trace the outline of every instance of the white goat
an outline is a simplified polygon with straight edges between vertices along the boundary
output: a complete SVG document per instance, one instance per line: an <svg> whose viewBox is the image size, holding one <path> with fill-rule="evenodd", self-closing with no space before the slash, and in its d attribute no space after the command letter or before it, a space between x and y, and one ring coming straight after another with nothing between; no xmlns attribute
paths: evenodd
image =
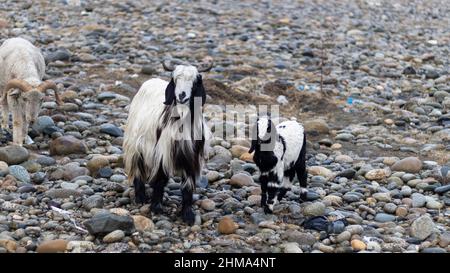
<svg viewBox="0 0 450 273"><path fill-rule="evenodd" d="M275 126L271 119L266 117L262 117L257 120L253 130L252 143L249 153L255 152L253 159L261 172L260 181L262 193L261 205L266 213L271 213L276 202L281 200L289 189L291 189L295 175L297 175L301 189L300 199L304 201L306 198L307 175L306 164L306 137L303 126L294 120L285 121Z"/></svg>
<svg viewBox="0 0 450 273"><path fill-rule="evenodd" d="M28 126L36 121L40 110L45 92L50 89L55 90L55 97L58 104L62 103L58 95L56 84L51 81L41 82L45 73L45 62L41 51L26 40L21 38L12 38L6 40L0 47L0 86L2 110L2 119L1 127L8 130L9 110L12 109L13 125L13 143L21 146L28 132Z"/></svg>
<svg viewBox="0 0 450 273"><path fill-rule="evenodd" d="M192 207L193 197L193 192L200 175L206 153L205 142L209 137L209 131L203 118L201 110L206 100L206 95L199 72L208 71L212 65L201 70L191 65L178 65L174 68L163 62L164 68L169 71L173 71L170 83L159 78L147 80L141 87L130 105L128 120L124 136L124 161L126 171L135 188L135 197L137 202L143 203L148 201L144 183L149 182L153 190L151 201L151 211L157 213L161 213L164 189L169 177L176 175L182 177L182 219L189 224L193 224L195 217Z"/></svg>

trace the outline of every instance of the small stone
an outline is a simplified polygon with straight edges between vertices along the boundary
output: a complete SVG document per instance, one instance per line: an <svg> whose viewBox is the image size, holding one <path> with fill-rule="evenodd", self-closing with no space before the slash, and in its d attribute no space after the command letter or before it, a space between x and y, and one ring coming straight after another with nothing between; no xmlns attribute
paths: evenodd
<svg viewBox="0 0 450 273"><path fill-rule="evenodd" d="M152 220L146 217L138 215L134 216L132 216L136 230L143 232L146 231L152 231L154 228L154 224Z"/></svg>
<svg viewBox="0 0 450 273"><path fill-rule="evenodd" d="M449 191L450 191L450 184L442 186L439 187L436 187L434 190L434 192L439 194L443 194Z"/></svg>
<svg viewBox="0 0 450 273"><path fill-rule="evenodd" d="M352 234L348 231L343 231L343 232L339 234L336 238L336 242L339 243L341 243L345 241L349 241L351 237Z"/></svg>
<svg viewBox="0 0 450 273"><path fill-rule="evenodd" d="M261 203L261 195L251 195L247 198L247 202L248 200L250 204L249 205L251 206L256 205Z"/></svg>
<svg viewBox="0 0 450 273"><path fill-rule="evenodd" d="M231 155L232 153L233 158L240 158L242 155L243 154L248 152L249 149L250 148L239 145L233 145L230 149Z"/></svg>
<svg viewBox="0 0 450 273"><path fill-rule="evenodd" d="M214 201L210 199L205 199L201 201L201 208L207 211L212 211L214 210L216 205Z"/></svg>
<svg viewBox="0 0 450 273"><path fill-rule="evenodd" d="M59 155L80 154L84 154L87 152L87 148L86 144L82 141L72 136L68 135L69 136L62 136L50 142L49 146L50 148L50 154L53 155Z"/></svg>
<svg viewBox="0 0 450 273"><path fill-rule="evenodd" d="M253 159L253 153L251 154L247 152L245 153L244 153L238 158L241 160L247 162L254 162Z"/></svg>
<svg viewBox="0 0 450 273"><path fill-rule="evenodd" d="M396 216L401 217L406 217L408 214L408 209L406 207L400 206L398 207L397 208L395 212Z"/></svg>
<svg viewBox="0 0 450 273"><path fill-rule="evenodd" d="M384 169L374 169L369 171L365 174L365 178L369 180L382 180L389 176L389 173Z"/></svg>
<svg viewBox="0 0 450 273"><path fill-rule="evenodd" d="M349 157L351 156L345 155L339 155L335 157L335 161L339 163L351 163L353 162L353 158Z"/></svg>
<svg viewBox="0 0 450 273"><path fill-rule="evenodd" d="M363 241L356 239L355 239L351 241L351 245L353 249L353 250L357 251L361 251L365 250L367 246L366 245Z"/></svg>
<svg viewBox="0 0 450 273"><path fill-rule="evenodd" d="M387 222L394 222L396 219L396 217L392 215L383 213L377 213L374 220L378 222L384 223Z"/></svg>
<svg viewBox="0 0 450 273"><path fill-rule="evenodd" d="M234 175L230 178L229 184L236 187L238 187L250 186L255 185L255 184L252 177L244 173L238 173Z"/></svg>
<svg viewBox="0 0 450 273"><path fill-rule="evenodd" d="M316 132L320 134L328 134L330 130L329 126L328 125L324 120L320 119L317 119L313 120L307 121L304 123L305 131L310 132Z"/></svg>
<svg viewBox="0 0 450 273"><path fill-rule="evenodd" d="M30 183L31 179L29 174L27 170L23 167L19 165L11 165L13 166L9 166L9 173L16 178L16 179L25 183Z"/></svg>
<svg viewBox="0 0 450 273"><path fill-rule="evenodd" d="M107 157L103 156L96 156L89 160L86 166L93 175L97 174L98 170L106 166L109 166L109 161Z"/></svg>
<svg viewBox="0 0 450 273"><path fill-rule="evenodd" d="M45 241L43 242L37 247L36 252L41 253L52 253L65 252L68 244L68 241L60 239L56 239L56 240Z"/></svg>
<svg viewBox="0 0 450 273"><path fill-rule="evenodd" d="M396 205L393 203L386 203L383 208L383 209L386 213L393 214L395 213L397 209L397 205Z"/></svg>
<svg viewBox="0 0 450 273"><path fill-rule="evenodd" d="M303 252L298 245L299 244L294 242L284 243L284 253L303 253Z"/></svg>
<svg viewBox="0 0 450 273"><path fill-rule="evenodd" d="M76 190L79 186L79 185L75 183L63 182L62 182L60 186L61 186L62 189Z"/></svg>
<svg viewBox="0 0 450 273"><path fill-rule="evenodd" d="M134 229L134 223L133 219L129 216L121 216L111 213L100 212L96 214L90 219L84 222L84 226L86 227L90 234L94 235L101 234L106 234L118 229L122 230L129 235Z"/></svg>
<svg viewBox="0 0 450 273"><path fill-rule="evenodd" d="M68 198L71 196L78 197L82 195L82 193L76 190L66 189L52 189L45 192L45 195L53 199L64 198Z"/></svg>
<svg viewBox="0 0 450 273"><path fill-rule="evenodd" d="M224 217L219 221L218 228L218 232L221 234L231 234L235 232L238 227L238 225L234 222L232 218L228 217Z"/></svg>
<svg viewBox="0 0 450 273"><path fill-rule="evenodd" d="M443 208L444 204L435 200L428 200L426 204L426 207L429 209L433 209L438 210Z"/></svg>
<svg viewBox="0 0 450 273"><path fill-rule="evenodd" d="M328 178L332 177L333 173L332 171L324 167L320 166L312 166L308 168L308 172L312 175L316 175L321 176Z"/></svg>
<svg viewBox="0 0 450 273"><path fill-rule="evenodd" d="M398 161L391 166L392 171L401 171L411 173L417 173L421 170L423 165L421 161L416 157L408 157Z"/></svg>
<svg viewBox="0 0 450 273"><path fill-rule="evenodd" d="M125 233L121 230L116 230L114 231L113 231L108 234L103 238L103 242L106 243L113 243L121 241L125 236Z"/></svg>
<svg viewBox="0 0 450 273"><path fill-rule="evenodd" d="M411 226L410 231L411 236L420 240L424 240L428 237L434 232L435 226L435 225L432 219L427 215L423 215L418 218L413 222Z"/></svg>
<svg viewBox="0 0 450 273"><path fill-rule="evenodd" d="M123 135L123 130L119 128L113 124L105 123L107 124L102 124L100 127L100 131L101 133L105 133L115 137L122 137Z"/></svg>
<svg viewBox="0 0 450 273"><path fill-rule="evenodd" d="M0 247L2 247L6 249L9 253L15 253L18 247L17 243L15 241L7 239L0 239Z"/></svg>
<svg viewBox="0 0 450 273"><path fill-rule="evenodd" d="M84 208L89 211L94 208L102 208L104 204L104 200L102 196L98 195L93 195L83 200L82 203L83 208Z"/></svg>
<svg viewBox="0 0 450 273"><path fill-rule="evenodd" d="M208 180L208 182L214 182L218 180L221 176L219 172L215 171L209 171L206 175L206 176Z"/></svg>
<svg viewBox="0 0 450 273"><path fill-rule="evenodd" d="M385 192L387 193L374 193L372 196L377 200L383 202L389 202L391 201L391 197L389 192Z"/></svg>
<svg viewBox="0 0 450 273"><path fill-rule="evenodd" d="M28 150L23 147L16 145L9 145L11 146L1 147L0 150L0 161L4 161L5 162L9 165L14 165L19 164L27 160L29 156L29 154Z"/></svg>
<svg viewBox="0 0 450 273"><path fill-rule="evenodd" d="M417 208L425 206L426 200L425 196L419 193L413 193L411 197L412 197L412 206L416 208Z"/></svg>
<svg viewBox="0 0 450 273"><path fill-rule="evenodd" d="M325 208L326 208L324 204L320 202L315 202L305 206L305 208L303 210L303 214L306 216L320 216L325 214Z"/></svg>
<svg viewBox="0 0 450 273"><path fill-rule="evenodd" d="M348 133L343 133L336 135L335 139L338 140L345 141L349 141L353 139L355 137L352 134Z"/></svg>

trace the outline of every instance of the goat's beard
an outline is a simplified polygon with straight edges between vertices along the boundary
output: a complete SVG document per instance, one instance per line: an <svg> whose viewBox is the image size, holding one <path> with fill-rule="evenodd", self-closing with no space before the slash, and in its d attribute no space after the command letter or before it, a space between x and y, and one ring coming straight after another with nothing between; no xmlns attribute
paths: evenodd
<svg viewBox="0 0 450 273"><path fill-rule="evenodd" d="M203 135L203 122L201 110L201 107L193 109L200 109L200 112L196 111L192 112L190 108L186 105L176 105L172 110L172 117L177 118L173 124L175 130L172 131L174 135L173 136L175 140L201 140Z"/></svg>

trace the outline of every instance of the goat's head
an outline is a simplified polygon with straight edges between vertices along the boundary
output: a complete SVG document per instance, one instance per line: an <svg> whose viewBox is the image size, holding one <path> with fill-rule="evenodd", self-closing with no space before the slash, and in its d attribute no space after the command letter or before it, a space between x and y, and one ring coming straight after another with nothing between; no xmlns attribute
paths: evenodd
<svg viewBox="0 0 450 273"><path fill-rule="evenodd" d="M172 72L172 78L166 89L165 98L165 104L168 105L175 104L186 104L188 103L193 105L194 99L196 97L202 99L202 105L204 105L206 98L206 93L203 84L200 72L208 72L212 67L214 62L210 62L207 66L203 65L197 67L187 64L172 65L172 64L166 61L162 63L165 70Z"/></svg>
<svg viewBox="0 0 450 273"><path fill-rule="evenodd" d="M251 138L251 146L249 152L250 153L256 150L259 151L273 151L277 137L277 133L275 125L269 117L262 117L257 119L257 121L253 128Z"/></svg>
<svg viewBox="0 0 450 273"><path fill-rule="evenodd" d="M51 89L54 90L56 102L61 106L62 102L57 91L57 87L55 83L51 81L46 81L42 83L36 87L31 86L30 84L25 81L17 79L13 79L8 82L5 88L4 94L6 94L14 99L19 101L23 103L24 107L26 122L32 124L36 121L46 92ZM8 93L11 89L12 91Z"/></svg>

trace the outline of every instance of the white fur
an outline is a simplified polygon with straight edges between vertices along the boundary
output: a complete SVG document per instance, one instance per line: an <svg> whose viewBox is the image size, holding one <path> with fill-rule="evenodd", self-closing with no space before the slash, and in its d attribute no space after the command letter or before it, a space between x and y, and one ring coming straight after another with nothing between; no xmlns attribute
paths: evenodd
<svg viewBox="0 0 450 273"><path fill-rule="evenodd" d="M27 134L29 121L35 118L40 108L40 101L29 102L30 108L25 109L25 102L21 99L15 99L6 94L4 89L9 81L13 79L18 79L23 80L30 84L32 87L36 87L42 83L42 79L45 73L45 63L44 58L40 50L26 40L21 38L12 38L6 40L0 47L0 86L2 110L2 119L1 128L8 129L9 110L12 109L13 123L13 142L18 145L22 145Z"/></svg>
<svg viewBox="0 0 450 273"><path fill-rule="evenodd" d="M175 82L175 94L177 101L177 103L183 103L183 101L179 100L179 97L182 92L185 92L186 96L184 99L186 102L191 97L192 87L193 87L193 83L196 79L198 75L198 73L197 69L193 66L178 65L173 72L173 78Z"/></svg>

